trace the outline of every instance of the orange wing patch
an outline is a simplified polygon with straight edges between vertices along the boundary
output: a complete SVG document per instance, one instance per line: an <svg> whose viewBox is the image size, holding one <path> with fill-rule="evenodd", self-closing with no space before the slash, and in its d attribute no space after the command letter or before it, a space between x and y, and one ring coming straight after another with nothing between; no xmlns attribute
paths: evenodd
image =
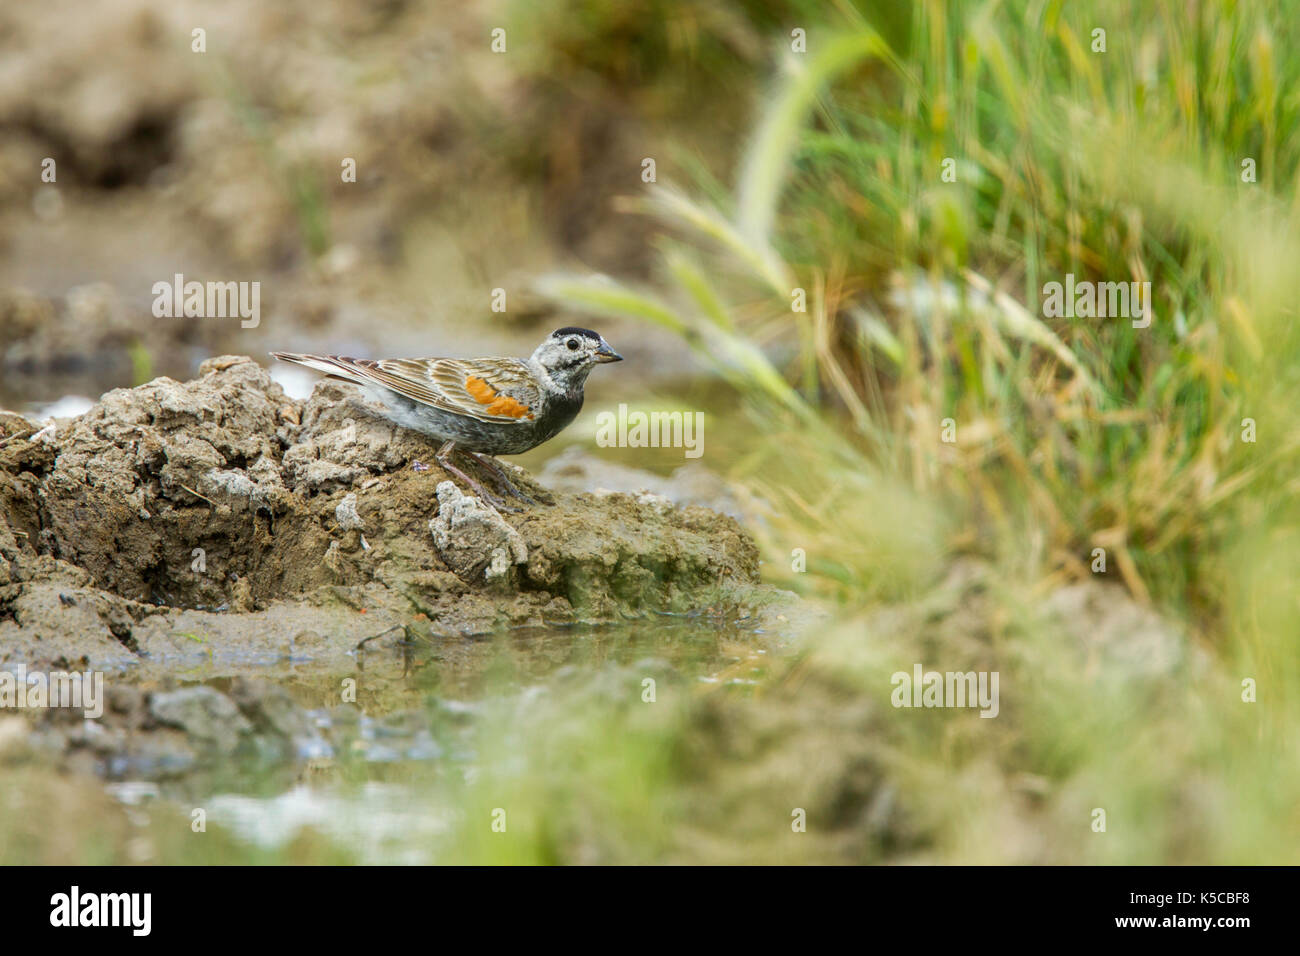
<svg viewBox="0 0 1300 956"><path fill-rule="evenodd" d="M510 396L501 395L485 380L470 375L465 382L466 391L479 403L486 406L486 411L491 414L514 418L534 418L528 407Z"/></svg>

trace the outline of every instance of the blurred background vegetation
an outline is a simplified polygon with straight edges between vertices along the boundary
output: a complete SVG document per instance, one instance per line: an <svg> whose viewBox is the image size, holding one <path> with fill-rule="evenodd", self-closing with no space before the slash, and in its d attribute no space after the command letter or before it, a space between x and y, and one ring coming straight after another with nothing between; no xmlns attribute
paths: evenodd
<svg viewBox="0 0 1300 956"><path fill-rule="evenodd" d="M1282 0L1131 4L1118 2L560 2L481 5L437 54L416 51L449 12L387 3L333 38L341 75L328 86L356 111L382 176L361 204L313 156L312 86L293 110L228 67L203 78L286 214L257 233L200 189L196 214L257 265L283 275L278 334L364 338L361 303L391 317L375 350L404 351L430 334L395 317L436 295L446 338L526 342L561 313L581 313L660 356L674 375L638 381L642 393L684 395L729 424L707 459L766 507L756 525L769 582L796 591L828 617L751 681L709 683L651 709L607 687L629 677L608 672L521 712L504 707L480 772L450 799L464 814L439 837L439 857L474 862L716 862L1213 863L1295 862L1300 839L1300 533L1300 365L1295 303L1300 300L1300 91L1295 6ZM889 674L920 661L929 669L1000 671L1001 715L891 709ZM1081 280L1151 282L1153 320L1043 318L1041 287L1070 274ZM505 331L490 328L486 293L510 264L520 292ZM481 826L493 806L529 806L506 842ZM377 110L398 85L429 99ZM504 26L509 52L488 54L486 30ZM808 810L808 834L790 833L793 808ZM656 158L657 182L640 181L642 158ZM1093 832L1094 807L1107 810L1107 832ZM266 57L295 58L282 38Z"/></svg>

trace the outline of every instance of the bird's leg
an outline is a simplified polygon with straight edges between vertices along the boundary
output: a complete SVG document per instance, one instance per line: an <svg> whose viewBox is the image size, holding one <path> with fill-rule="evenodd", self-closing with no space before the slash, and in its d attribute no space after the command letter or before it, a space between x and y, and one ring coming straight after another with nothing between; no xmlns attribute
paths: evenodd
<svg viewBox="0 0 1300 956"><path fill-rule="evenodd" d="M445 471L464 483L489 506L500 510L515 511L520 510L510 506L500 497L487 491L483 486L451 462L450 457L456 450L454 441L447 441L439 449L435 456L438 463Z"/></svg>
<svg viewBox="0 0 1300 956"><path fill-rule="evenodd" d="M466 452L496 478L500 487L513 497L532 505L537 505L539 502L519 489L509 478L500 464L490 456L475 452Z"/></svg>

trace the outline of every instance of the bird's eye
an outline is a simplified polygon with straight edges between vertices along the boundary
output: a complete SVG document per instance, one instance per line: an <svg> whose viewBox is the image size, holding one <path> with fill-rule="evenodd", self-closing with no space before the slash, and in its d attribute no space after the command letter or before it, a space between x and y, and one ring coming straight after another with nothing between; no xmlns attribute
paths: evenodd
<svg viewBox="0 0 1300 956"><path fill-rule="evenodd" d="M568 349L573 350L577 350L579 347L579 342L573 338L569 338L566 343Z"/></svg>

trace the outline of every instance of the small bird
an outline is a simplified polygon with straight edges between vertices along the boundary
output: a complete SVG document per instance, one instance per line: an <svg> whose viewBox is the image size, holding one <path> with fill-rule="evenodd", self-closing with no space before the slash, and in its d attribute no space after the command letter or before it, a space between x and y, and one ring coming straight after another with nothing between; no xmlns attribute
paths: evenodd
<svg viewBox="0 0 1300 956"><path fill-rule="evenodd" d="M511 495L530 502L488 456L520 454L548 441L570 424L582 408L586 378L595 365L623 360L596 331L576 327L565 327L552 332L527 359L489 357L465 359L447 358L371 359L279 352L270 355L362 386L368 396L380 403L390 421L443 442L436 455L439 464L494 506L506 506L503 500L491 494L451 462L451 454L462 450L488 469Z"/></svg>

